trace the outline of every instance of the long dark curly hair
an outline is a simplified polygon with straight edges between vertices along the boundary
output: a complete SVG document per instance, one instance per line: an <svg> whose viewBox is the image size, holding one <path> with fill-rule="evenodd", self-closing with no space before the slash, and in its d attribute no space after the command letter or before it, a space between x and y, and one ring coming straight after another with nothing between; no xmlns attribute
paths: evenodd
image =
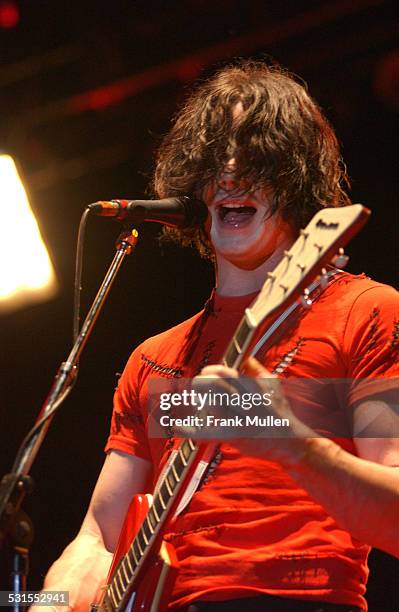
<svg viewBox="0 0 399 612"><path fill-rule="evenodd" d="M195 89L175 118L172 128L164 138L158 151L153 184L154 194L159 197L200 194L206 183L215 180L233 154L237 165L236 178L250 183L253 189L261 188L274 189L273 213L278 210L284 219L298 229L305 225L318 209L328 206L343 206L351 203L343 188L349 185L344 166L341 161L337 139L332 128L317 104L294 76L277 66L269 66L262 62L241 60L222 69ZM203 229L185 230L168 230L166 234L184 245L194 244L203 256L212 257L211 247ZM233 120L233 110L240 101L244 110Z"/></svg>

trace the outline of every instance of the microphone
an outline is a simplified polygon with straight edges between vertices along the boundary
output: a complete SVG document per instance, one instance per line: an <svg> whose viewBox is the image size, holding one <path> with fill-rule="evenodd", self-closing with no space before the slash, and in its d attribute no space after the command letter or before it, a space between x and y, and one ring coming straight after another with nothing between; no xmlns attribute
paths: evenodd
<svg viewBox="0 0 399 612"><path fill-rule="evenodd" d="M199 226L205 221L208 215L208 210L205 204L200 200L183 196L184 197L168 198L157 200L131 200L117 199L109 201L99 201L88 205L88 209L95 214L100 216L113 217L120 221L129 220L135 223L141 223L145 221L156 222L175 228L187 228Z"/></svg>

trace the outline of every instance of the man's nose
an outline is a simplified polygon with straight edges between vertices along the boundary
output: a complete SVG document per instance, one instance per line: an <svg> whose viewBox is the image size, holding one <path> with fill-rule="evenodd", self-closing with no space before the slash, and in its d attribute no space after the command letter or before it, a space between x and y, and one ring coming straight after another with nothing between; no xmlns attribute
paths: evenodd
<svg viewBox="0 0 399 612"><path fill-rule="evenodd" d="M221 173L217 182L219 187L223 190L228 192L236 190L238 188L239 184L235 176L236 166L236 162L234 158L231 158L226 164L223 169Z"/></svg>
<svg viewBox="0 0 399 612"><path fill-rule="evenodd" d="M234 173L223 172L220 176L220 177L218 181L218 187L224 191L229 192L234 191L238 188L239 184L235 177Z"/></svg>

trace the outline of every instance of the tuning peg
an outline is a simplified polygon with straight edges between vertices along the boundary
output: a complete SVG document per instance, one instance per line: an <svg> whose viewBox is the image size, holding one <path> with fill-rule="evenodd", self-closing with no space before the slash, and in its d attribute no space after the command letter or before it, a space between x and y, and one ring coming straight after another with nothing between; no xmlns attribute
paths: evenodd
<svg viewBox="0 0 399 612"><path fill-rule="evenodd" d="M323 290L326 286L327 286L329 279L326 268L322 268L320 276L320 285Z"/></svg>
<svg viewBox="0 0 399 612"><path fill-rule="evenodd" d="M309 296L309 289L305 288L304 292L300 299L301 301L302 306L307 309L311 307L312 305L312 301Z"/></svg>
<svg viewBox="0 0 399 612"><path fill-rule="evenodd" d="M340 248L338 253L333 260L333 265L334 265L339 268L344 268L347 264L349 260L349 256L345 255L344 253L344 249Z"/></svg>

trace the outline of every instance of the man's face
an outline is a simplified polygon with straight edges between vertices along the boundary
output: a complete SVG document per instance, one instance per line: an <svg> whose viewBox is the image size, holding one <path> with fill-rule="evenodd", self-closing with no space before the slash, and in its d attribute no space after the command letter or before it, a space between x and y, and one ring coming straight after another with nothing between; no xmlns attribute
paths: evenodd
<svg viewBox="0 0 399 612"><path fill-rule="evenodd" d="M258 267L281 248L285 248L294 239L294 231L287 223L283 221L278 213L270 216L270 211L273 198L272 190L267 191L263 189L250 190L245 182L239 183L235 177L236 164L233 157L227 164L218 178L207 185L203 193L203 199L208 207L210 215L207 225L207 229L219 266L226 261L242 269L252 270Z"/></svg>

